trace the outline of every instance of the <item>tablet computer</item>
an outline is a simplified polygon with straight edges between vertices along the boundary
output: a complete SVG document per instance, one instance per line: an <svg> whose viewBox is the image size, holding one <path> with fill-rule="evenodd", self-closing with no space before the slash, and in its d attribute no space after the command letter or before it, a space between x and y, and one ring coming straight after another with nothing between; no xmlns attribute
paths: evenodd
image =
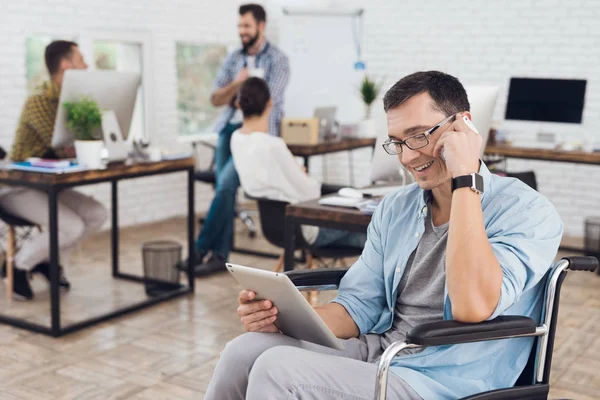
<svg viewBox="0 0 600 400"><path fill-rule="evenodd" d="M344 349L341 341L333 333L292 282L286 274L226 263L227 269L233 276L245 289L255 291L257 300L265 299L270 300L278 308L278 312L275 324L283 333L291 337L340 350Z"/></svg>

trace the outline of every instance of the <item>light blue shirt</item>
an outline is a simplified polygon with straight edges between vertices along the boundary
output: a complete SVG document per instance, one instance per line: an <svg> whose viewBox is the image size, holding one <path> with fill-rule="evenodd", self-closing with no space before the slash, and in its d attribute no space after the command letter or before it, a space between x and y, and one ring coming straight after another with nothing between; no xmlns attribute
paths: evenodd
<svg viewBox="0 0 600 400"><path fill-rule="evenodd" d="M491 174L482 162L480 169L484 182L484 192L481 199L486 233L503 273L501 298L490 320L499 315L521 315L530 317L539 322L544 291L543 277L552 266L562 237L563 224L554 206L543 196L520 181ZM394 308L398 294L398 286L409 257L416 248L424 231L424 221L427 211L427 201L431 193L411 184L384 199L373 216L368 232L368 239L361 257L350 269L341 282L338 295L333 301L344 306L360 330L360 334L373 333L382 334L392 327ZM525 366L532 348L533 338L512 339L426 348L421 353L395 357L390 370L402 378L424 399L455 399L495 389L512 387ZM452 308L446 285L445 291L444 320L452 319Z"/></svg>

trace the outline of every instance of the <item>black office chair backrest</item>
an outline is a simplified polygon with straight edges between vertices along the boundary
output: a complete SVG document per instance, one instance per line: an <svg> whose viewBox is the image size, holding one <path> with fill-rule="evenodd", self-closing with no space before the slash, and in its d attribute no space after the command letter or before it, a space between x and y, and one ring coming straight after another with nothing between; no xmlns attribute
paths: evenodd
<svg viewBox="0 0 600 400"><path fill-rule="evenodd" d="M257 202L262 231L265 238L271 244L280 248L284 248L285 222L285 214L286 206L290 203L280 201L262 198L254 198ZM298 249L307 247L307 245L303 238L300 227L297 227L296 234L295 248Z"/></svg>
<svg viewBox="0 0 600 400"><path fill-rule="evenodd" d="M511 172L506 173L507 177L512 177L520 180L535 190L537 190L537 183L535 175L536 174L532 171L524 171L526 172L522 172L510 173Z"/></svg>

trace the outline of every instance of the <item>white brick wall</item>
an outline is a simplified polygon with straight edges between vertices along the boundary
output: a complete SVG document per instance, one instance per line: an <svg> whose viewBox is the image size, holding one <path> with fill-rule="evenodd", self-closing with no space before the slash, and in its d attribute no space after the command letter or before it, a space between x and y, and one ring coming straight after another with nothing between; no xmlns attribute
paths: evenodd
<svg viewBox="0 0 600 400"><path fill-rule="evenodd" d="M365 56L370 74L386 78L387 87L401 77L416 70L437 69L453 74L466 84L494 84L502 87L495 112L495 120L502 121L509 80L512 75L588 79L583 128L600 138L594 130L600 123L600 42L600 27L595 22L600 15L600 4L592 1L474 1L458 0L452 1L380 0L362 1L352 0L343 2L345 6L355 5L365 8ZM138 0L124 2L115 0L57 1L40 0L0 1L0 145L9 148L25 94L25 37L36 34L76 35L84 29L147 32L152 36L155 89L155 144L173 143L177 131L175 51L175 40L219 42L236 45L236 8L240 1L174 0L169 2ZM583 236L583 217L599 213L596 206L600 204L600 168L557 163L510 160L509 167L515 170L532 169L536 171L540 190L556 205L564 220L566 234ZM185 178L183 173L161 178L149 178L123 182L120 190L122 223L126 225L165 218L185 213ZM348 183L348 156L344 153L326 157L329 182ZM355 183L362 184L368 182L370 151L362 150L354 153ZM281 1L271 0L266 3L271 19L268 30L276 42ZM197 185L197 210L205 210L212 195L209 187ZM87 189L108 205L110 196L108 185L97 185ZM311 165L314 174L322 174L321 161L315 158Z"/></svg>
<svg viewBox="0 0 600 400"><path fill-rule="evenodd" d="M386 78L388 86L404 75L419 70L438 69L457 76L464 84L494 84L501 88L494 116L497 126L503 119L509 81L512 76L520 76L587 79L586 102L582 126L577 127L569 136L575 139L585 139L585 132L600 145L600 137L597 131L600 121L600 29L596 21L600 14L600 3L595 1L484 1L476 2L463 0L447 1L440 0L432 1L407 0L403 1L376 0L344 2L365 7L365 44L367 67L372 73ZM512 171L535 170L539 188L556 206L565 224L565 235L583 236L583 220L588 215L600 215L600 166L590 166L553 162L540 162L510 159L508 165ZM547 129L561 133L561 126Z"/></svg>

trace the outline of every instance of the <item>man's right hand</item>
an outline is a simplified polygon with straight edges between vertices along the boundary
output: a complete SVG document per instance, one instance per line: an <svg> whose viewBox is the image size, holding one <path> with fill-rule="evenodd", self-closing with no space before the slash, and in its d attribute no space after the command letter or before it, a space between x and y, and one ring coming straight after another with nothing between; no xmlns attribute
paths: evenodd
<svg viewBox="0 0 600 400"><path fill-rule="evenodd" d="M240 318L243 325L248 332L270 332L275 333L280 331L274 324L278 311L277 309L270 300L255 300L256 294L252 291L244 290L239 293L238 299L239 305L237 309L237 313Z"/></svg>
<svg viewBox="0 0 600 400"><path fill-rule="evenodd" d="M248 77L248 70L247 68L243 68L237 75L235 79L235 81L239 83L243 83Z"/></svg>

